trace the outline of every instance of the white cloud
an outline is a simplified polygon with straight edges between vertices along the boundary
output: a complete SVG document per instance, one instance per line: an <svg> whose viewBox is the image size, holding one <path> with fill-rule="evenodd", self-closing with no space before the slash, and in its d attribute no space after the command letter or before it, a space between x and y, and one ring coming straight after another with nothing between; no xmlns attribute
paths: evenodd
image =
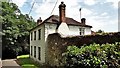
<svg viewBox="0 0 120 68"><path fill-rule="evenodd" d="M33 7L37 9L34 10L37 14L36 18L39 18L40 15L42 18L43 19L47 19L45 18L49 17L53 7L54 7L54 4L53 3L46 2L42 3L40 4L42 5L37 5Z"/></svg>
<svg viewBox="0 0 120 68"><path fill-rule="evenodd" d="M80 14L79 10L81 7L82 6L78 3L79 1L80 0L76 0L72 1L74 0L71 0L67 1L69 0L64 0L64 3L66 4L66 16L69 17L77 19L75 20L80 20ZM42 16L43 19L46 19L49 15L50 17L50 14L54 6L55 2L53 0L52 3L48 0L47 2L41 4L41 6L37 6L36 8L38 8L34 11L38 14L36 17ZM87 17L87 15L89 15L93 12L91 10L84 8L82 8L81 15L82 13L82 17ZM63 0L58 0L58 2L52 14L57 15L59 15L59 8L58 7L61 1L63 1Z"/></svg>
<svg viewBox="0 0 120 68"><path fill-rule="evenodd" d="M110 17L108 13L106 12L103 13L98 15L97 13L98 12L93 12L92 9L82 8L81 12L82 16L82 18L85 17L86 19L86 24L89 25L93 26L92 30L96 31L100 29L107 31L111 31L106 27L108 24L115 25L113 22L115 21L111 22L108 21ZM71 0L67 1L69 0L64 0L64 2L66 5L66 16L69 17L73 18L78 21L80 21L80 15L79 8L81 8L81 5L78 4L78 0L74 0L74 1ZM51 2L47 2L50 0L46 1L46 2L41 4L41 6L36 6L36 8L35 12L38 14L35 19L38 19L40 15L42 18L43 19L45 19L49 17L52 10L56 1L55 0ZM59 8L58 7L60 3L62 0L59 0L57 4L55 9L52 14L57 15L59 15ZM90 0L85 0L87 1L86 4L89 2L92 3L88 5L94 5L96 2L93 0L88 1ZM111 27L113 28L112 25ZM96 13L97 15L95 15Z"/></svg>
<svg viewBox="0 0 120 68"><path fill-rule="evenodd" d="M120 0L106 0L106 2L112 2L113 4L111 5L115 8L118 8L118 3Z"/></svg>
<svg viewBox="0 0 120 68"><path fill-rule="evenodd" d="M105 12L101 14L101 16L105 16L109 14L106 12Z"/></svg>
<svg viewBox="0 0 120 68"><path fill-rule="evenodd" d="M95 16L97 15L93 16L95 15L87 17L86 22L86 24L91 25L93 26L92 30L95 31L99 30L100 29L105 31L106 32L117 32L118 30L118 23L117 19L111 19L110 21L110 16L108 15L105 14L107 13L104 13L100 15ZM104 15L106 16L103 16Z"/></svg>
<svg viewBox="0 0 120 68"><path fill-rule="evenodd" d="M81 11L82 17L87 17L88 15L92 15L93 12L89 9L83 8Z"/></svg>
<svg viewBox="0 0 120 68"><path fill-rule="evenodd" d="M88 5L93 5L97 2L94 0L84 0L84 3Z"/></svg>
<svg viewBox="0 0 120 68"><path fill-rule="evenodd" d="M40 6L36 6L36 8L35 6L36 10L34 10L38 15L36 17L42 16L43 19L45 19L49 16L50 16L52 11L55 4L55 0L53 1L47 0L46 2L41 4ZM73 0L75 1L71 0L67 1L69 0L67 0L63 0L65 1L64 2L66 5L66 16L70 16L69 17L73 16L74 13L78 12L79 13L80 4L79 6L78 4L78 0ZM62 2L60 1L64 1L62 0L58 0L58 2L52 14L57 15L59 15L59 8L58 8L60 3Z"/></svg>
<svg viewBox="0 0 120 68"><path fill-rule="evenodd" d="M81 13L82 11L82 18L85 17L86 19L86 24L89 25L93 26L92 30L96 31L100 29L101 29L108 32L114 31L118 31L115 29L117 29L117 25L116 27L117 23L116 20L114 20L110 21L109 19L110 17L108 13L106 12L105 12L101 14L97 14L99 13L92 10L94 9L82 8ZM73 18L78 21L80 21L80 15L79 8L81 8L81 5L79 3L80 1L78 0L73 0L75 1L71 0L67 1L69 0L58 0L58 2L52 14L57 15L59 15L59 9L58 7L61 1L65 1L64 2L66 5L66 16L69 17ZM51 15L51 12L55 4L56 0L46 0L46 1L39 4L40 5L36 4L35 3L34 8L33 11L37 14L34 16L34 20L35 18L36 20L40 17L42 17L43 20L47 18ZM88 5L93 5L97 2L94 0L80 0L83 2L84 2Z"/></svg>
<svg viewBox="0 0 120 68"><path fill-rule="evenodd" d="M16 3L18 7L22 7L27 0L12 0L14 4L15 3Z"/></svg>
<svg viewBox="0 0 120 68"><path fill-rule="evenodd" d="M117 20L112 20L112 21L109 21L104 19L98 19L99 17L94 17L94 16L90 17L86 19L86 24L88 24L88 25L92 25L93 27L92 29L93 31L98 31L99 29L104 30L105 32L117 32L118 30L117 29L118 29L118 23L117 23ZM97 19L97 20L96 20Z"/></svg>

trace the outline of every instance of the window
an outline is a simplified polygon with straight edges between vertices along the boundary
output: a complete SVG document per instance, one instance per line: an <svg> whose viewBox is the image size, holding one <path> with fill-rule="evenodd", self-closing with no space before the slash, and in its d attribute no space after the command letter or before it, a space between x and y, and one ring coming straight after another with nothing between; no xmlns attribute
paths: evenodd
<svg viewBox="0 0 120 68"><path fill-rule="evenodd" d="M31 33L31 42L33 38L33 33Z"/></svg>
<svg viewBox="0 0 120 68"><path fill-rule="evenodd" d="M41 38L41 29L39 29L38 32L38 40L42 39Z"/></svg>
<svg viewBox="0 0 120 68"><path fill-rule="evenodd" d="M36 57L36 46L34 46L34 57Z"/></svg>
<svg viewBox="0 0 120 68"><path fill-rule="evenodd" d="M41 60L41 49L42 48L38 47L38 59Z"/></svg>
<svg viewBox="0 0 120 68"><path fill-rule="evenodd" d="M31 57L32 55L32 45L31 47Z"/></svg>
<svg viewBox="0 0 120 68"><path fill-rule="evenodd" d="M80 35L84 35L85 29L86 28L79 28L80 34Z"/></svg>
<svg viewBox="0 0 120 68"><path fill-rule="evenodd" d="M34 31L34 40L36 40L36 31Z"/></svg>

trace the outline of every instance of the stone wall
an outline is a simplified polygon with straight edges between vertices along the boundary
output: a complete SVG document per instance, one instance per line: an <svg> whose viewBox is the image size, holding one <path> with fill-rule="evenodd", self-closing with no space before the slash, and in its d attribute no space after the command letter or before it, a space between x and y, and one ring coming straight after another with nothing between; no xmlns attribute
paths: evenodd
<svg viewBox="0 0 120 68"><path fill-rule="evenodd" d="M105 43L109 43L120 42L120 32L116 33L111 33L103 35L95 35L81 36L67 37L61 37L61 35L57 33L51 34L48 36L47 41L46 56L46 64L53 66L59 66L63 65L63 62L61 61L65 61L64 60L62 56L62 53L65 52L65 51L68 45L69 46L74 45L79 47L84 45L88 45L94 43L102 44Z"/></svg>

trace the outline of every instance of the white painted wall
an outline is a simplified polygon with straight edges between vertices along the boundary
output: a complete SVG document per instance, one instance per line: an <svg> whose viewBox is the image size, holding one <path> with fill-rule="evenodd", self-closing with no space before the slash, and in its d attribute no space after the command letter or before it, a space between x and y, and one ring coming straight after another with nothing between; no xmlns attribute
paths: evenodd
<svg viewBox="0 0 120 68"><path fill-rule="evenodd" d="M33 40L31 41L31 38L30 38L30 48L32 46L33 47L33 51L32 51L33 55L29 57L33 58L34 60L39 61L40 63L44 63L45 62L45 28L44 28L44 24L41 25L38 27L30 32L33 32ZM38 47L41 47L41 60L40 61L38 60ZM38 30L41 29L41 40L38 40ZM34 58L34 46L36 46L36 58ZM36 31L36 40L34 40L34 31ZM31 49L30 49L30 54L31 54ZM31 36L30 36L31 37Z"/></svg>
<svg viewBox="0 0 120 68"><path fill-rule="evenodd" d="M87 27L85 29L85 35L91 35L91 28Z"/></svg>
<svg viewBox="0 0 120 68"><path fill-rule="evenodd" d="M80 35L79 31L80 33L79 28L85 28L85 35L90 35L91 33L91 28L87 27L83 27L79 26L68 25L70 32L69 30L69 35L76 36L76 35ZM50 24L46 23L45 26L45 40L49 34L55 33L55 30L57 25L55 24ZM63 27L63 29L64 29L64 28Z"/></svg>
<svg viewBox="0 0 120 68"><path fill-rule="evenodd" d="M58 33L62 35L61 36L65 37L70 35L70 31L67 24L64 22L63 22L59 25L58 29Z"/></svg>
<svg viewBox="0 0 120 68"><path fill-rule="evenodd" d="M48 35L56 32L56 28L57 26L58 25L54 24L45 23L45 42L46 40Z"/></svg>
<svg viewBox="0 0 120 68"><path fill-rule="evenodd" d="M91 33L91 28L87 27L75 26L69 25L70 33L70 35L75 36L80 35L79 27L80 28L85 28L85 35L90 35Z"/></svg>
<svg viewBox="0 0 120 68"><path fill-rule="evenodd" d="M80 26L73 26L69 25L70 35L77 36L75 35L80 35L79 32L79 30Z"/></svg>
<svg viewBox="0 0 120 68"><path fill-rule="evenodd" d="M41 63L45 63L45 58L46 46L47 48L46 43L47 37L48 35L56 32L56 29L57 25L55 24L45 23L41 25L35 29L30 32L33 32L33 39L31 42L31 34L30 37L30 49L32 45L33 49L33 50L32 53L33 51L33 56L29 56L35 60ZM68 26L70 31L69 30L70 35L74 36L79 35L81 35L78 33L80 32L79 29L80 28L82 27L78 26L74 26L70 25ZM85 35L91 34L91 28L87 27L83 27L85 28ZM38 47L41 47L41 60L39 61L38 58ZM38 30L41 29L41 40L38 40ZM34 58L34 46L36 46L36 58ZM36 36L36 40L34 40L34 32L35 30L37 35ZM30 50L30 55L31 53L31 48Z"/></svg>

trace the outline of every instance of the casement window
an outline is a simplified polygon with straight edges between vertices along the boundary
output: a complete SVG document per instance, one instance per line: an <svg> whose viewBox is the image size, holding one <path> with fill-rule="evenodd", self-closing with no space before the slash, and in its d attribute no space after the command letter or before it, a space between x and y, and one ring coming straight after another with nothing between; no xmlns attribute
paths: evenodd
<svg viewBox="0 0 120 68"><path fill-rule="evenodd" d="M79 31L80 35L84 35L85 31L85 28L79 28Z"/></svg>
<svg viewBox="0 0 120 68"><path fill-rule="evenodd" d="M41 47L38 47L38 59L41 60Z"/></svg>
<svg viewBox="0 0 120 68"><path fill-rule="evenodd" d="M41 29L39 29L38 32L38 40L42 39L41 38Z"/></svg>
<svg viewBox="0 0 120 68"><path fill-rule="evenodd" d="M36 46L34 46L34 57L36 57Z"/></svg>
<svg viewBox="0 0 120 68"><path fill-rule="evenodd" d="M31 57L32 55L33 49L31 45Z"/></svg>
<svg viewBox="0 0 120 68"><path fill-rule="evenodd" d="M33 33L31 31L31 42L33 38Z"/></svg>
<svg viewBox="0 0 120 68"><path fill-rule="evenodd" d="M34 31L34 40L36 40L36 31Z"/></svg>

